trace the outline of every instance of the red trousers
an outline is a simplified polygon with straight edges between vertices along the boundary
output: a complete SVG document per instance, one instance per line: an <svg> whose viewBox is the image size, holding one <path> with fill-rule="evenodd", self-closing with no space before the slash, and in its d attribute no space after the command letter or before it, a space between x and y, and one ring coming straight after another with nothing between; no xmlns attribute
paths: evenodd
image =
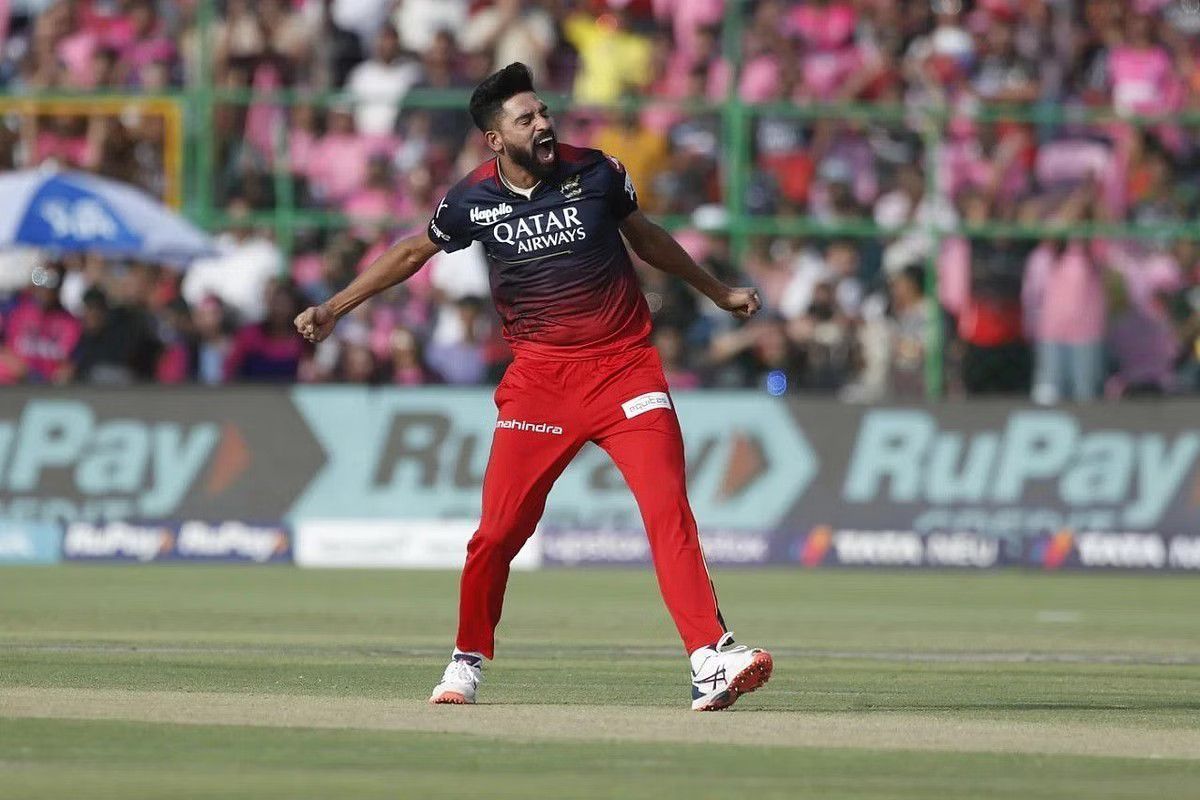
<svg viewBox="0 0 1200 800"><path fill-rule="evenodd" d="M508 369L494 396L499 413L484 481L481 523L468 545L461 585L458 650L494 657L494 630L499 623L510 563L536 528L553 483L585 443L593 441L611 456L635 496L646 529L660 590L688 653L717 641L725 631L699 542L696 524L686 496L684 451L681 433L656 350L648 347L623 354L576 361L553 361L519 357Z"/></svg>

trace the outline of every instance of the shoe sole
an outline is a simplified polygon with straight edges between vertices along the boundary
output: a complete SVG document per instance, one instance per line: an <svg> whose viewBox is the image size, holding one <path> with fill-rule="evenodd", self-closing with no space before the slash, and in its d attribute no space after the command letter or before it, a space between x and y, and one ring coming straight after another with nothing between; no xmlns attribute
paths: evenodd
<svg viewBox="0 0 1200 800"><path fill-rule="evenodd" d="M465 705L470 703L462 693L447 691L429 700L429 704L446 704Z"/></svg>
<svg viewBox="0 0 1200 800"><path fill-rule="evenodd" d="M700 711L718 711L728 708L734 704L740 695L750 693L767 683L771 676L773 669L773 659L770 653L763 651L758 653L749 665L736 675L730 683L726 691L716 697L706 705L695 710Z"/></svg>

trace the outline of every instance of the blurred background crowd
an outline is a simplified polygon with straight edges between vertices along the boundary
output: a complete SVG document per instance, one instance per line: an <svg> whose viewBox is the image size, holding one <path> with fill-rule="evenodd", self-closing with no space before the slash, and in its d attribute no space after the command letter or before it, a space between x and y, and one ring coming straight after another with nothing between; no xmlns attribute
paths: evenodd
<svg viewBox="0 0 1200 800"><path fill-rule="evenodd" d="M600 148L622 160L634 178L644 211L678 221L677 236L697 261L730 283L757 285L768 310L750 323L737 323L664 274L638 265L655 323L654 339L673 387L759 387L776 394L825 391L855 401L926 395L926 349L940 348L947 395L1025 394L1042 403L1200 390L1200 248L1168 229L1194 220L1200 203L1200 130L1185 114L1200 110L1200 3L1191 0L761 0L744 3L744 26L730 30L723 0L226 0L205 37L194 0L0 0L0 91L15 98L79 92L158 94L194 87L209 74L214 88L249 92L246 103L218 97L213 119L220 253L180 269L158 264L24 253L0 254L0 383L313 381L468 385L495 382L510 358L488 300L487 271L478 248L436 257L416 278L362 306L314 351L294 336L293 314L341 289L398 237L420 231L444 190L489 155L460 101L425 108L404 101L415 90L468 90L494 69L519 59L531 67L541 90L570 98L556 118L560 140ZM161 197L166 182L162 118L130 112L114 114L5 114L0 129L0 171L54 163L131 182ZM718 105L735 95L753 107L747 132L751 169L735 205L753 216L812 220L838 235L751 236L736 250L728 237L731 139ZM1130 239L977 235L994 224L1131 224L1144 234ZM346 214L346 224L301 226L284 246L258 221L281 202L281 186L298 209ZM815 104L856 104L881 113L795 114ZM924 135L932 108L947 116L936 150ZM1015 106L1030 113L993 120L986 109ZM1068 113L1072 110L1110 113L1101 120ZM293 91L297 102L281 103L275 90Z"/></svg>

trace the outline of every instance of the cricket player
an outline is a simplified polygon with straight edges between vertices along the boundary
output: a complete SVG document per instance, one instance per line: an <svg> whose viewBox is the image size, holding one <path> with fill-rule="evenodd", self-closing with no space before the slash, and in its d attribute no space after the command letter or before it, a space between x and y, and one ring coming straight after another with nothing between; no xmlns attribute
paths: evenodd
<svg viewBox="0 0 1200 800"><path fill-rule="evenodd" d="M434 212L425 234L401 240L331 300L300 313L294 323L304 338L316 343L330 335L338 319L372 296L414 275L438 250L453 252L480 240L485 250L494 302L515 357L494 394L498 417L484 482L480 525L469 543L461 580L458 634L452 658L429 702L441 704L474 703L485 659L491 659L512 559L533 533L553 483L586 442L595 442L612 457L636 498L647 532L660 590L691 660L693 710L719 710L766 683L774 666L769 652L735 644L721 617L686 493L684 451L679 424L658 355L649 342L652 321L622 236L645 262L684 280L738 319L757 313L761 301L753 288L731 288L698 267L670 235L639 212L635 187L620 162L598 151L559 143L547 106L537 97L526 65L514 63L485 79L473 92L469 111L495 155L452 188Z"/></svg>

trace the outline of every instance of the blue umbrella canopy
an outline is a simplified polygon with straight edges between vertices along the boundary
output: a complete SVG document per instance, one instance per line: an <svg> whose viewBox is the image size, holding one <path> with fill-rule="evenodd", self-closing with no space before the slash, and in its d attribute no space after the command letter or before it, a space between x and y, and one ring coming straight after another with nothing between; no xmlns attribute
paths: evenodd
<svg viewBox="0 0 1200 800"><path fill-rule="evenodd" d="M62 252L94 252L161 262L180 267L195 258L212 254L215 249L211 238L172 210L142 191L126 184L87 173L38 169L0 174L0 246L24 245Z"/></svg>

